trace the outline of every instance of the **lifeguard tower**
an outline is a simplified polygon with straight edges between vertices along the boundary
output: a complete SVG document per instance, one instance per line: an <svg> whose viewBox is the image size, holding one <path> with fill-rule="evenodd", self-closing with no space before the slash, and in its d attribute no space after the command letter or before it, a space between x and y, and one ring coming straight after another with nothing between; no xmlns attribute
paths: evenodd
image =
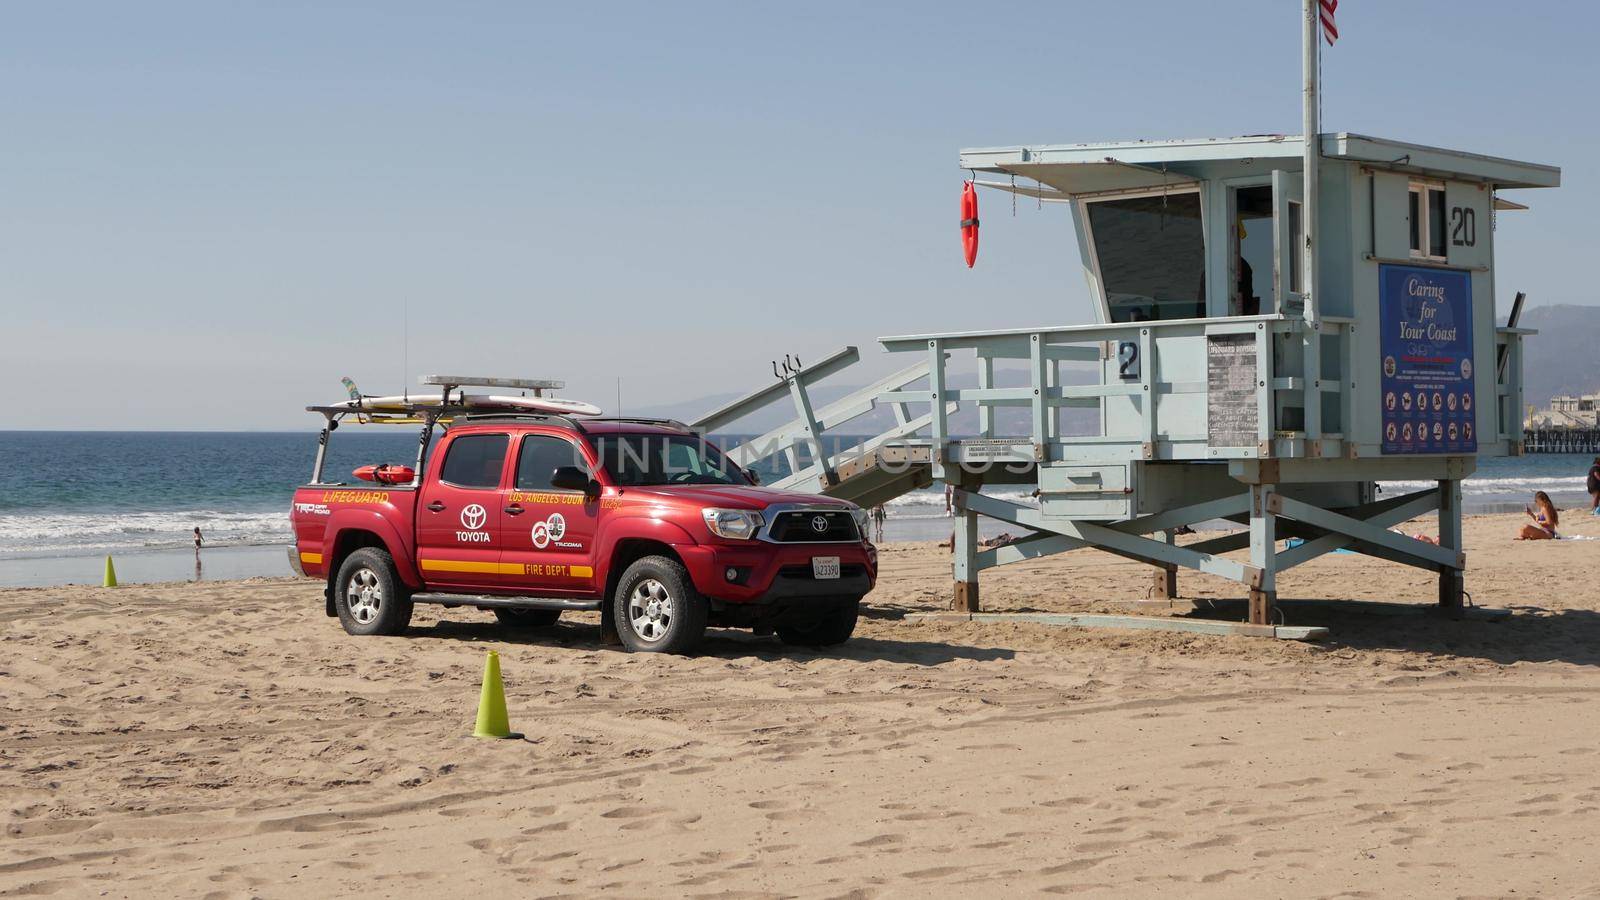
<svg viewBox="0 0 1600 900"><path fill-rule="evenodd" d="M857 358L851 347L699 420L698 427L716 429L784 396L795 402L796 420L733 451L739 462L787 452L795 471L781 483L872 503L935 481L955 488L954 609L979 610L979 571L1086 546L1152 564L1162 594L1172 597L1179 567L1235 580L1249 592L1249 623L1271 624L1278 573L1341 547L1439 573L1439 604L1456 613L1462 604L1461 483L1480 457L1522 452L1522 329L1497 326L1494 245L1497 211L1522 208L1500 192L1560 184L1554 167L1359 135L1322 134L1310 153L1298 135L974 149L961 152L960 163L981 185L1069 205L1096 321L1089 324L886 337L884 349L922 357L912 367L816 411L807 389ZM896 411L896 427L845 453L829 456L822 435L882 403ZM980 515L1026 529L1026 537L1005 547L979 549ZM1174 530L1220 518L1247 528L1180 547ZM1395 532L1391 527L1434 510L1439 517L1437 545ZM1033 485L1038 503L1015 502L981 493L993 484ZM951 416L968 403L978 408L977 434L953 434ZM1433 482L1437 487L1378 498L1377 481ZM1315 206L1304 197L1306 160L1315 158ZM1317 254L1307 254L1306 223L1314 223ZM1248 560L1222 555L1248 546Z"/></svg>
<svg viewBox="0 0 1600 900"><path fill-rule="evenodd" d="M1341 548L1437 572L1441 607L1459 615L1463 590L1460 484L1481 457L1522 453L1522 336L1514 303L1507 327L1497 327L1494 243L1497 211L1524 208L1499 192L1560 184L1554 167L1319 128L1318 48L1337 39L1332 6L1302 0L1302 134L1015 147L963 151L959 163L979 185L1069 205L1096 322L1088 324L880 338L886 350L920 356L920 362L821 409L813 409L809 387L858 358L850 347L810 366L786 366L779 382L706 415L695 425L715 431L782 397L793 399L795 420L731 451L742 464L782 452L792 471L779 484L874 503L937 481L950 486L958 513L953 539L955 610L979 610L979 571L1077 548L1097 548L1155 566L1161 593L1173 597L1179 567L1232 579L1249 591L1249 629L1273 624L1277 573ZM896 425L838 455L827 450L824 433L886 403ZM1028 530L1020 541L984 550L978 545L980 515ZM1175 530L1219 518L1246 528L1179 546ZM1437 543L1398 534L1392 526L1436 510ZM1431 488L1379 499L1377 481L1432 482ZM1034 504L981 492L998 484L1033 486ZM977 407L975 434L953 432L952 418L964 404ZM979 225L964 193L962 228ZM1248 560L1222 555L1248 547Z"/></svg>

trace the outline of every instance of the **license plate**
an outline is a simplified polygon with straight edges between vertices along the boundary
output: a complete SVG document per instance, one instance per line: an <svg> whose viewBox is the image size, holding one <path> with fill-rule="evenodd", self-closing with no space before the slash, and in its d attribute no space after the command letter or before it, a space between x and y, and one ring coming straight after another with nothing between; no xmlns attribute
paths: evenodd
<svg viewBox="0 0 1600 900"><path fill-rule="evenodd" d="M840 579L840 557L812 557L813 574L815 579Z"/></svg>

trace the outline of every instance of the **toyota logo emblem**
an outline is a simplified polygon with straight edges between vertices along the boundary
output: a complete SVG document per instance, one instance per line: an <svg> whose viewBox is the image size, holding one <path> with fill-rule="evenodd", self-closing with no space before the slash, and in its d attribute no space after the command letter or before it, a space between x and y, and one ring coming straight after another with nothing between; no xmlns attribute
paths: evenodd
<svg viewBox="0 0 1600 900"><path fill-rule="evenodd" d="M823 533L827 531L829 526L828 518L820 514L813 517L810 523L813 530L818 533Z"/></svg>
<svg viewBox="0 0 1600 900"><path fill-rule="evenodd" d="M461 523L467 530L478 530L482 527L486 519L486 509L480 504L470 504L463 509L460 516Z"/></svg>

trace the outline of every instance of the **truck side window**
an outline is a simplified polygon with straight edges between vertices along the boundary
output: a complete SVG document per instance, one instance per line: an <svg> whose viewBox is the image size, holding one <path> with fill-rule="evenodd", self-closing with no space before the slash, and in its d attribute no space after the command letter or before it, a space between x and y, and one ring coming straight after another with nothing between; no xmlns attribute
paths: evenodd
<svg viewBox="0 0 1600 900"><path fill-rule="evenodd" d="M456 438L450 443L439 480L459 487L483 489L498 489L503 464L509 440L506 434L471 434Z"/></svg>
<svg viewBox="0 0 1600 900"><path fill-rule="evenodd" d="M552 489L551 478L555 469L565 466L574 466L587 470L588 466L574 444L567 440L549 435L526 435L522 441L515 482L515 489L527 491L543 491Z"/></svg>

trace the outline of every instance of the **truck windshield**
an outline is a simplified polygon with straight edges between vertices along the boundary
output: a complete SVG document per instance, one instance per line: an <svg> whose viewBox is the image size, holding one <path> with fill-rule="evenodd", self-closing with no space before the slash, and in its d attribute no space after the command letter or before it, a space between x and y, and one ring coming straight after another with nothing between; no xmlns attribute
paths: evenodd
<svg viewBox="0 0 1600 900"><path fill-rule="evenodd" d="M602 466L618 486L639 486L681 484L712 484L745 485L749 483L738 468L715 447L700 437L689 435L633 434L596 435L595 446Z"/></svg>

